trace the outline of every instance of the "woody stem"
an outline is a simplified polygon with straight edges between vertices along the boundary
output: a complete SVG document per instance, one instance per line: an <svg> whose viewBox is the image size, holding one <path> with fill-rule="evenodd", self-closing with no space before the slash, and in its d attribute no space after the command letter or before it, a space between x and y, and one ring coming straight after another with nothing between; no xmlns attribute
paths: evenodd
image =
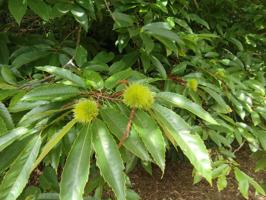
<svg viewBox="0 0 266 200"><path fill-rule="evenodd" d="M118 148L120 148L128 137L130 132L132 121L134 117L136 109L134 106L131 110L129 119L127 125L126 129L121 138L118 145Z"/></svg>

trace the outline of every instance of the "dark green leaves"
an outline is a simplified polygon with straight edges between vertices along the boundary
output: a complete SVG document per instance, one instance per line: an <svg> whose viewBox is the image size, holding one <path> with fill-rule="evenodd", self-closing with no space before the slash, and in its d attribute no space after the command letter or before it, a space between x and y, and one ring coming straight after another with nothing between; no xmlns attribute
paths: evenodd
<svg viewBox="0 0 266 200"><path fill-rule="evenodd" d="M25 14L27 9L27 6L26 1L22 0L8 0L8 7L11 13L14 17L17 23L20 24L22 18Z"/></svg>
<svg viewBox="0 0 266 200"><path fill-rule="evenodd" d="M22 99L23 101L27 101L46 100L59 101L76 96L81 92L76 88L75 87L61 84L46 84L48 85L43 85L35 88L25 95Z"/></svg>
<svg viewBox="0 0 266 200"><path fill-rule="evenodd" d="M82 8L78 6L76 6L72 8L71 12L74 17L79 24L80 22L80 24L84 29L85 30L87 31L89 27L88 21L88 17L85 10Z"/></svg>
<svg viewBox="0 0 266 200"><path fill-rule="evenodd" d="M3 103L0 102L0 117L5 123L5 125L7 129L11 129L14 128L14 124L11 116L9 112Z"/></svg>
<svg viewBox="0 0 266 200"><path fill-rule="evenodd" d="M51 66L46 66L42 67L35 67L38 69L47 72L51 74L53 74L61 78L68 80L72 82L78 86L85 88L85 83L83 79L77 75L73 73L69 70L62 68Z"/></svg>
<svg viewBox="0 0 266 200"><path fill-rule="evenodd" d="M48 21L50 17L51 7L42 0L27 0L28 4L31 9L32 10L44 20Z"/></svg>
<svg viewBox="0 0 266 200"><path fill-rule="evenodd" d="M177 34L171 31L171 28L167 23L163 22L154 22L156 23L151 23L146 25L142 27L143 31L153 36L160 36L168 39L172 41L179 41L179 38Z"/></svg>
<svg viewBox="0 0 266 200"><path fill-rule="evenodd" d="M62 175L60 190L60 198L66 200L83 200L83 191L86 183L88 179L90 167L90 157L92 145L91 142L92 133L91 130L90 125L85 125L81 130L75 141L72 146L71 150L68 156Z"/></svg>
<svg viewBox="0 0 266 200"><path fill-rule="evenodd" d="M92 124L93 138L93 146L95 151L96 157L96 163L100 170L101 174L105 180L110 186L114 192L118 200L126 200L126 189L125 185L126 177L123 171L124 168L121 156L119 151L117 145L109 132L107 128L101 120L97 120Z"/></svg>

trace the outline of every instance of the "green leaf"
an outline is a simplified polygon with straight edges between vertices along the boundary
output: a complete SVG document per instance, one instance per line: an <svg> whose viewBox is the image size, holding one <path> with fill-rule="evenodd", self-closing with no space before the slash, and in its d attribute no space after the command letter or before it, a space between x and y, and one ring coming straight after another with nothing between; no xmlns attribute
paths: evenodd
<svg viewBox="0 0 266 200"><path fill-rule="evenodd" d="M86 63L84 66L84 68L88 70L92 70L98 72L107 72L109 71L109 67L108 65L104 63L91 61L91 62Z"/></svg>
<svg viewBox="0 0 266 200"><path fill-rule="evenodd" d="M132 17L130 16L132 15L129 15L116 11L112 13L113 18L114 16L115 24L116 28L128 27L133 25L134 21Z"/></svg>
<svg viewBox="0 0 266 200"><path fill-rule="evenodd" d="M99 73L92 70L85 69L84 71L83 69L83 77L85 80L87 86L90 86L98 90L99 90L103 89L104 85L104 82L100 74Z"/></svg>
<svg viewBox="0 0 266 200"><path fill-rule="evenodd" d="M21 127L17 127L19 128L16 128L12 130L4 135L0 137L0 153L3 150L12 143L16 140L21 137L27 133L28 133L28 129Z"/></svg>
<svg viewBox="0 0 266 200"><path fill-rule="evenodd" d="M87 54L88 54L86 49L81 45L79 45L76 49L75 56L75 60L78 66L80 67L87 62Z"/></svg>
<svg viewBox="0 0 266 200"><path fill-rule="evenodd" d="M208 29L210 29L209 24L204 20L197 15L195 14L190 14L189 16L192 21L196 21L195 22L204 26Z"/></svg>
<svg viewBox="0 0 266 200"><path fill-rule="evenodd" d="M178 42L180 40L177 34L169 30L171 29L168 23L160 22L154 22L156 23L151 23L144 26L142 28L143 31L153 36L159 36L164 37L172 41L174 41Z"/></svg>
<svg viewBox="0 0 266 200"><path fill-rule="evenodd" d="M219 176L217 180L217 187L219 192L223 190L225 187L226 189L227 183L226 176Z"/></svg>
<svg viewBox="0 0 266 200"><path fill-rule="evenodd" d="M4 80L5 81L10 84L16 84L16 78L11 70L8 66L2 66L1 69L1 74Z"/></svg>
<svg viewBox="0 0 266 200"><path fill-rule="evenodd" d="M89 26L88 21L88 17L85 10L82 8L78 6L76 6L72 8L71 11L72 14L78 23L80 23L80 25L85 29L83 30L88 31Z"/></svg>
<svg viewBox="0 0 266 200"><path fill-rule="evenodd" d="M10 114L5 106L1 101L0 104L0 116L3 120L5 123L6 128L9 130L14 128L14 126L15 128L14 123Z"/></svg>
<svg viewBox="0 0 266 200"><path fill-rule="evenodd" d="M141 60L144 70L144 71L146 74L148 70L149 70L151 66L150 56L145 52L142 52L141 54L141 58L140 56Z"/></svg>
<svg viewBox="0 0 266 200"><path fill-rule="evenodd" d="M7 131L8 130L6 126L5 122L2 118L1 116L0 119L0 136L4 135Z"/></svg>
<svg viewBox="0 0 266 200"><path fill-rule="evenodd" d="M157 117L157 119L163 129L167 131L170 135L171 134L177 144L188 158L199 174L205 178L210 182L212 177L211 170L211 161L209 156L208 151L203 141L199 135L195 135L190 133L190 128L188 124L178 115L171 110L158 104L154 104L153 109Z"/></svg>
<svg viewBox="0 0 266 200"><path fill-rule="evenodd" d="M239 185L239 189L242 195L247 199L248 199L248 195L249 185L250 184L253 186L256 191L257 192L262 195L265 195L265 191L264 190L253 178L249 176L239 169L240 168L235 167L234 170L235 176L237 180Z"/></svg>
<svg viewBox="0 0 266 200"><path fill-rule="evenodd" d="M38 106L34 108L23 116L20 120L18 124L20 126L24 126L26 127L32 124L33 123L38 121L46 117L48 117L55 113L56 112L60 110L51 109L53 108L49 103L48 105L40 106Z"/></svg>
<svg viewBox="0 0 266 200"><path fill-rule="evenodd" d="M14 17L17 23L20 24L21 20L25 14L27 9L27 6L26 1L22 0L8 0L8 7L10 12Z"/></svg>
<svg viewBox="0 0 266 200"><path fill-rule="evenodd" d="M248 198L249 182L247 178L243 172L237 168L234 168L234 172L236 179L238 182L238 188L243 196L247 199L248 199Z"/></svg>
<svg viewBox="0 0 266 200"><path fill-rule="evenodd" d="M51 66L46 66L42 67L35 67L39 70L41 70L51 74L53 74L61 78L68 80L72 82L78 86L85 88L86 86L84 80L79 76L73 73L69 70L62 68Z"/></svg>
<svg viewBox="0 0 266 200"><path fill-rule="evenodd" d="M99 52L93 59L93 62L98 63L107 63L114 59L115 56L113 52L110 52L103 51Z"/></svg>
<svg viewBox="0 0 266 200"><path fill-rule="evenodd" d="M9 107L9 111L13 113L19 112L32 109L42 105L48 104L50 102L46 101L36 101L28 102L24 101L20 101L14 104L15 105L10 105Z"/></svg>
<svg viewBox="0 0 266 200"><path fill-rule="evenodd" d="M94 6L94 1L92 0L77 0L77 3L81 6L87 10L88 10L88 14L89 14L91 18L96 19L95 11Z"/></svg>
<svg viewBox="0 0 266 200"><path fill-rule="evenodd" d="M28 179L32 170L32 166L38 154L41 143L41 137L39 136L35 136L28 144L23 150L18 157L11 166L5 176L0 187L0 199L3 200L16 200L17 198L23 190L23 189L26 185L28 181Z"/></svg>
<svg viewBox="0 0 266 200"><path fill-rule="evenodd" d="M49 20L51 11L52 11L50 6L47 5L49 4L47 4L42 0L27 0L27 2L32 11L39 16L44 20L47 21Z"/></svg>
<svg viewBox="0 0 266 200"><path fill-rule="evenodd" d="M152 51L155 45L153 40L152 39L148 34L142 33L140 35L143 42L143 44L148 55L151 51Z"/></svg>
<svg viewBox="0 0 266 200"><path fill-rule="evenodd" d="M25 147L29 142L32 138L32 136L29 136L21 140L16 141L10 145L5 149L1 152L0 153L0 172L7 169L10 164L14 161Z"/></svg>
<svg viewBox="0 0 266 200"><path fill-rule="evenodd" d="M162 172L164 172L165 164L165 160L166 144L163 137L162 133L160 129L157 125L155 121L146 113L140 110L135 113L133 127L134 125L141 138L148 151L149 151L153 158L156 164L161 168Z"/></svg>
<svg viewBox="0 0 266 200"><path fill-rule="evenodd" d="M133 70L129 68L129 69L124 70L116 73L109 77L105 82L105 86L107 89L111 89L118 85L120 80L124 80L128 78L132 75Z"/></svg>
<svg viewBox="0 0 266 200"><path fill-rule="evenodd" d="M232 112L232 109L229 107L221 96L221 95L210 89L206 87L201 87L201 89L202 89L208 93L218 104L219 106L217 110L217 112L223 113L227 114L225 113L228 113Z"/></svg>
<svg viewBox="0 0 266 200"><path fill-rule="evenodd" d="M52 137L45 145L42 149L41 153L40 154L34 164L33 169L37 167L39 164L50 151L54 148L67 133L76 123L76 120L71 120L73 121L68 122L59 132L55 133Z"/></svg>
<svg viewBox="0 0 266 200"><path fill-rule="evenodd" d="M181 95L173 93L167 92L161 92L156 95L156 97L160 100L164 100L162 101L168 103L172 106L173 106L185 109L189 111L206 121L212 124L218 124L215 119L213 119L211 115L200 106L198 104L194 103L185 97Z"/></svg>
<svg viewBox="0 0 266 200"><path fill-rule="evenodd" d="M47 84L35 88L25 95L22 99L22 101L27 101L46 100L61 101L78 95L81 92L75 87L62 84Z"/></svg>
<svg viewBox="0 0 266 200"><path fill-rule="evenodd" d="M92 135L90 125L84 125L82 129L77 137L74 142L72 146L65 164L60 185L60 198L66 200L83 200L83 194L86 183L88 179L90 167L91 143L91 139Z"/></svg>
<svg viewBox="0 0 266 200"><path fill-rule="evenodd" d="M102 109L100 112L101 116L111 132L115 135L118 140L120 140L121 139L123 134L126 129L128 121L128 119L122 114L117 110L108 108L106 109ZM142 159L143 160L150 161L150 157L148 153L145 148L145 147L136 131L134 127L133 127L130 132L129 136L126 140L123 145L126 148L135 155Z"/></svg>
<svg viewBox="0 0 266 200"><path fill-rule="evenodd" d="M92 124L93 138L93 146L95 151L96 157L96 162L105 181L107 182L114 192L118 200L126 200L126 190L125 179L126 177L123 171L124 169L123 162L120 153L116 144L114 140L109 132L107 128L102 121L97 120Z"/></svg>
<svg viewBox="0 0 266 200"><path fill-rule="evenodd" d="M160 74L162 78L166 79L167 77L166 71L164 67L160 61L154 56L152 56L151 59L152 63L156 68L157 70Z"/></svg>
<svg viewBox="0 0 266 200"><path fill-rule="evenodd" d="M24 65L39 59L45 57L49 55L51 53L42 50L32 49L31 50L23 53L19 55L13 60L12 65L17 68L18 68Z"/></svg>

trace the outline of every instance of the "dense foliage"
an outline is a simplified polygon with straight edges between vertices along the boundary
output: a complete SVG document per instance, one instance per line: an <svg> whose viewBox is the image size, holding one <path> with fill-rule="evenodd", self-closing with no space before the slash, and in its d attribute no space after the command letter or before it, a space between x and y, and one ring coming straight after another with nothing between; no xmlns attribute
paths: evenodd
<svg viewBox="0 0 266 200"><path fill-rule="evenodd" d="M266 98L265 94L266 50L266 6L264 0L207 0L203 1L169 0L145 1L141 0L0 0L0 182L0 200L27 199L60 199L64 200L95 199L102 199L103 190L111 188L114 198L121 200L139 199L138 195L131 189L131 184L127 174L139 163L150 173L154 163L164 172L166 157L182 152L194 167L194 183L199 182L203 178L211 184L217 184L219 191L226 187L228 174L233 174L239 184L239 190L246 199L249 195L249 186L253 187L257 194L265 195L265 190L251 177L244 172L236 161L236 152L245 145L249 146L257 160L256 171L263 170L266 166Z"/></svg>

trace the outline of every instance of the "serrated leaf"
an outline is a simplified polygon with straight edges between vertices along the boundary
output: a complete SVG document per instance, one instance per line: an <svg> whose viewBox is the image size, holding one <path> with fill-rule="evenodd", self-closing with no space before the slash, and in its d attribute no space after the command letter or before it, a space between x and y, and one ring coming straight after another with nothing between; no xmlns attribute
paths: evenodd
<svg viewBox="0 0 266 200"><path fill-rule="evenodd" d="M96 157L96 162L105 181L107 182L114 192L118 200L126 200L126 188L125 181L126 183L125 177L126 177L123 171L124 169L123 162L119 151L117 145L103 122L99 120L95 120L92 125L93 139L93 146L95 151Z"/></svg>
<svg viewBox="0 0 266 200"><path fill-rule="evenodd" d="M27 129L23 127L20 127L16 128L11 130L11 131L0 137L0 153L3 150L13 142L17 139L21 137L27 133L28 133L28 129Z"/></svg>
<svg viewBox="0 0 266 200"><path fill-rule="evenodd" d="M5 123L6 128L9 130L15 127L14 124L14 123L10 114L5 106L1 101L0 103L0 116L3 120Z"/></svg>
<svg viewBox="0 0 266 200"><path fill-rule="evenodd" d="M157 125L155 121L146 113L140 110L138 110L135 115L134 120L133 127L134 125L141 138L148 151L149 151L153 158L156 164L161 168L162 172L164 172L165 164L165 160L166 144L163 137L162 133L160 129Z"/></svg>
<svg viewBox="0 0 266 200"><path fill-rule="evenodd" d="M91 139L92 135L90 125L84 125L84 126L75 140L72 146L65 164L60 185L60 198L66 200L83 200L83 194L86 183L88 179L90 167L91 143Z"/></svg>
<svg viewBox="0 0 266 200"><path fill-rule="evenodd" d="M40 154L34 164L33 169L37 167L39 164L50 151L56 146L67 133L76 123L76 120L71 120L73 121L68 122L59 132L55 133L52 137L45 145L42 149L42 150Z"/></svg>
<svg viewBox="0 0 266 200"><path fill-rule="evenodd" d="M26 185L28 181L28 179L32 170L32 166L38 154L41 143L41 136L37 136L33 138L23 150L18 157L11 166L8 171L4 178L0 187L0 199L3 200L16 200L17 198L23 190L23 189Z"/></svg>
<svg viewBox="0 0 266 200"><path fill-rule="evenodd" d="M21 20L25 14L27 9L27 3L26 5L25 1L21 0L9 0L8 3L8 7L10 12L14 17L17 23L20 24Z"/></svg>
<svg viewBox="0 0 266 200"><path fill-rule="evenodd" d="M84 80L79 76L73 73L69 70L62 68L51 66L44 66L42 67L35 67L39 70L41 70L47 72L51 74L53 74L59 77L70 81L74 83L78 86L85 88L86 86Z"/></svg>
<svg viewBox="0 0 266 200"><path fill-rule="evenodd" d="M59 101L76 96L81 92L75 87L62 84L47 84L35 88L25 95L22 99L22 101L29 101L44 100L48 100Z"/></svg>
<svg viewBox="0 0 266 200"><path fill-rule="evenodd" d="M101 116L111 132L115 135L118 140L120 140L126 128L128 121L128 119L122 114L117 110L108 108L109 109L102 109L100 112ZM123 145L126 148L135 155L142 159L142 160L146 160L149 161L150 157L136 131L133 126L130 132L129 136L126 140Z"/></svg>
<svg viewBox="0 0 266 200"><path fill-rule="evenodd" d="M161 92L156 95L156 96L159 100L163 100L164 102L168 103L172 106L173 106L185 109L189 111L206 121L212 124L218 124L214 118L206 111L200 106L198 104L194 103L185 97L181 95L169 92Z"/></svg>
<svg viewBox="0 0 266 200"><path fill-rule="evenodd" d="M190 133L190 126L178 115L171 110L158 104L154 104L153 109L162 128L172 135L177 144L188 158L199 174L205 178L210 182L212 177L211 170L211 160L206 147L203 141L199 135L195 135Z"/></svg>

